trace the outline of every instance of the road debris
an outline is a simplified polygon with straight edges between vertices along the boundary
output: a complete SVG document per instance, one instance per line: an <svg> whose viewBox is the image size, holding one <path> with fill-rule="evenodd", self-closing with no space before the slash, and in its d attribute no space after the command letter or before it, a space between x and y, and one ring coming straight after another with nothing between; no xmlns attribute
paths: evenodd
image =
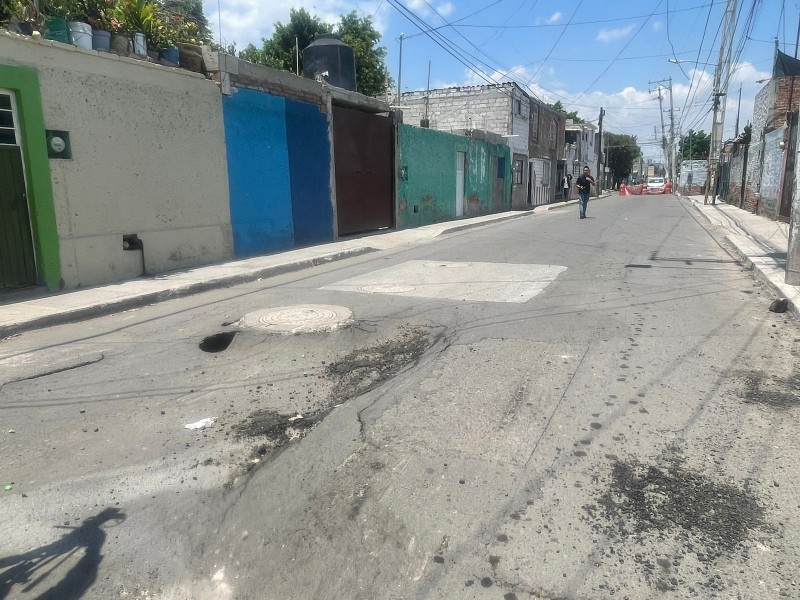
<svg viewBox="0 0 800 600"><path fill-rule="evenodd" d="M205 418L200 420L193 423L186 424L184 427L185 429L194 430L203 429L210 426L215 422L215 418L211 417Z"/></svg>

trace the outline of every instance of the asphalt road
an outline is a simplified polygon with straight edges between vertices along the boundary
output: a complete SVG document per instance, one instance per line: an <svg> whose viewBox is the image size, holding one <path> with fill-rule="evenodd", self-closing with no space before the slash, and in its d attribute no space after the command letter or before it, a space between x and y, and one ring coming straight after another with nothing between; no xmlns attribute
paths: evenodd
<svg viewBox="0 0 800 600"><path fill-rule="evenodd" d="M800 429L800 328L792 317L768 312L771 299L694 210L671 195L593 200L583 221L574 206L445 236L413 249L381 252L313 269L0 341L0 483L11 486L0 498L0 598L265 599L411 599L798 598L800 468L795 458ZM336 330L288 336L235 327L251 311L311 303L352 310L354 321ZM183 427L207 417L216 421L202 430Z"/></svg>

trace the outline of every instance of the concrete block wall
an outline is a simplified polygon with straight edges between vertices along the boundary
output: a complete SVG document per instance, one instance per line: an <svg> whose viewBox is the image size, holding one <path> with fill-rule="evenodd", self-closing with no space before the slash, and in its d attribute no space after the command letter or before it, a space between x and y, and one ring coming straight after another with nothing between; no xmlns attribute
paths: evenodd
<svg viewBox="0 0 800 600"><path fill-rule="evenodd" d="M30 38L3 33L0 37L0 64L10 67L27 67L35 71L41 92L41 108L46 129L68 131L73 158L48 160L58 240L61 286L68 289L141 276L144 269L150 274L225 260L232 256L232 245L221 99L217 86L198 74L49 41L38 42ZM137 234L143 242L144 251L123 250L124 234ZM0 87L14 87L14 80L0 83Z"/></svg>
<svg viewBox="0 0 800 600"><path fill-rule="evenodd" d="M512 84L499 85L459 87L431 90L427 100L430 128L446 131L470 129L479 129L504 135L510 134L512 127ZM404 92L401 99L404 123L418 126L425 115L426 91Z"/></svg>

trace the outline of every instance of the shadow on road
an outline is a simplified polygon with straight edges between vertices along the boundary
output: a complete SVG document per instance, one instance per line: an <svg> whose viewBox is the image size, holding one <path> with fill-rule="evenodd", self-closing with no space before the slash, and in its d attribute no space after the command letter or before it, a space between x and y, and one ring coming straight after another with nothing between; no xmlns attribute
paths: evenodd
<svg viewBox="0 0 800 600"><path fill-rule="evenodd" d="M67 527L70 531L54 542L19 555L0 558L0 599L7 598L15 586L24 586L15 591L40 600L61 600L81 598L96 580L99 566L103 558L101 550L107 535L102 525L110 521L121 521L125 519L124 513L115 508L107 508L94 516L87 519L78 527ZM64 563L71 560L73 564L64 575L53 575Z"/></svg>

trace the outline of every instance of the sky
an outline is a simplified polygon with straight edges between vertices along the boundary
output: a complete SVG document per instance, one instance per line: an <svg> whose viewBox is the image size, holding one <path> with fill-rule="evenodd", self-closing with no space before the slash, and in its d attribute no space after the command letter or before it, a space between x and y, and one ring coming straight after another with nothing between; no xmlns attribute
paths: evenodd
<svg viewBox="0 0 800 600"><path fill-rule="evenodd" d="M327 22L336 23L338 15L355 10L360 16L371 16L387 50L387 67L397 84L401 37L403 33L402 91L425 89L430 61L432 88L515 81L545 102L560 101L568 111L576 110L581 118L596 124L601 106L605 109L604 130L636 136L646 158L661 159L661 119L657 89L667 87L671 77L676 136L691 129L710 131L714 67L719 59L726 0L503 0L209 0L203 6L216 38L226 43L235 42L240 49L271 35L276 21L288 22L290 8L303 8ZM733 138L738 109L740 131L752 118L754 97L771 75L776 37L782 51L794 55L800 9L799 0L739 0L726 102L725 137ZM663 117L668 137L670 94L663 88Z"/></svg>

